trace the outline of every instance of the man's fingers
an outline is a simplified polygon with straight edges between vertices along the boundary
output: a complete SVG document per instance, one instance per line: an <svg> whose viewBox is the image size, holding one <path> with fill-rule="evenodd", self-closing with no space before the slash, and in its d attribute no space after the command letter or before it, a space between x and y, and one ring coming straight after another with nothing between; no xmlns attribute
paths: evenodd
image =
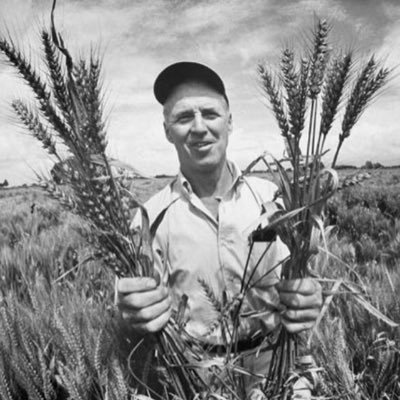
<svg viewBox="0 0 400 400"><path fill-rule="evenodd" d="M168 322L171 316L171 308L169 308L168 311L160 315L160 316L153 320L148 322L132 323L131 325L132 327L136 332L145 334L150 333L154 333L160 331Z"/></svg>
<svg viewBox="0 0 400 400"><path fill-rule="evenodd" d="M284 280L280 281L276 286L279 293L280 301L287 309L281 313L282 324L289 333L298 333L302 331L310 329L314 326L315 322L318 317L322 303L322 292L320 284L315 280L311 278L304 278L306 279Z"/></svg>
<svg viewBox="0 0 400 400"><path fill-rule="evenodd" d="M296 309L320 308L322 304L322 292L320 284L314 278L303 278L305 279L281 280L276 286L279 293L281 303L285 305L286 307Z"/></svg>
<svg viewBox="0 0 400 400"><path fill-rule="evenodd" d="M117 303L124 321L130 325L136 332L143 333L156 332L163 328L168 321L171 315L171 299L168 286L158 285L154 278L144 277L142 278L123 278L118 281L118 294Z"/></svg>
<svg viewBox="0 0 400 400"><path fill-rule="evenodd" d="M137 309L121 308L122 316L125 321L135 324L146 322L149 322L158 318L165 313L171 308L171 301L169 296L161 301L152 305L148 307L136 310Z"/></svg>
<svg viewBox="0 0 400 400"><path fill-rule="evenodd" d="M155 289L157 285L156 281L152 278L148 277L137 277L135 278L122 278L118 280L117 289L120 294L127 294L133 292L143 292Z"/></svg>
<svg viewBox="0 0 400 400"><path fill-rule="evenodd" d="M319 313L319 309L317 308L311 308L309 309L288 309L281 314L282 319L283 319L289 323L292 322L300 323L307 322L311 322L315 321L318 317Z"/></svg>
<svg viewBox="0 0 400 400"><path fill-rule="evenodd" d="M153 290L142 292L135 292L119 296L118 302L118 306L121 310L124 309L129 309L138 310L149 307L162 301L165 299L169 298L169 291L167 287L163 286L160 286Z"/></svg>
<svg viewBox="0 0 400 400"><path fill-rule="evenodd" d="M315 279L311 278L304 278L302 279L287 279L289 280L284 279L279 282L276 286L279 292L296 293L306 295L310 295L317 291L321 290L320 284Z"/></svg>
<svg viewBox="0 0 400 400"><path fill-rule="evenodd" d="M280 292L280 302L290 309L303 309L314 308L319 309L322 304L322 295L320 291L319 291L309 295L305 295L297 293L287 292Z"/></svg>
<svg viewBox="0 0 400 400"><path fill-rule="evenodd" d="M310 329L315 325L315 321L303 322L293 322L282 319L282 323L286 330L290 333L297 333Z"/></svg>

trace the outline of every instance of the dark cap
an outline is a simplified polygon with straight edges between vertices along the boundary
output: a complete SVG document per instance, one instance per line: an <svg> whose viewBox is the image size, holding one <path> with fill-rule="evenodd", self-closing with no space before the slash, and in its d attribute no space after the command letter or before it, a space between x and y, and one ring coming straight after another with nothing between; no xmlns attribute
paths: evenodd
<svg viewBox="0 0 400 400"><path fill-rule="evenodd" d="M154 90L154 94L159 103L164 104L175 87L184 82L194 80L206 83L213 88L225 98L228 103L228 99L226 95L225 88L222 80L217 73L205 65L193 62L179 62L171 65L164 69L158 76L155 81L153 89Z"/></svg>

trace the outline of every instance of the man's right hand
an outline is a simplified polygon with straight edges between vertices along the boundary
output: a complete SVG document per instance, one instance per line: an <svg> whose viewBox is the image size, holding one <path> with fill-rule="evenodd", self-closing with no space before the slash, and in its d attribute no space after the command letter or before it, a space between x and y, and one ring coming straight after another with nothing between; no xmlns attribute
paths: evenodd
<svg viewBox="0 0 400 400"><path fill-rule="evenodd" d="M171 307L172 303L169 289L162 284L158 285L154 279L149 277L138 277L134 278L120 278L117 285L118 295L118 307L121 312L122 318L137 332L143 334L156 332L162 329L167 323L171 315Z"/></svg>

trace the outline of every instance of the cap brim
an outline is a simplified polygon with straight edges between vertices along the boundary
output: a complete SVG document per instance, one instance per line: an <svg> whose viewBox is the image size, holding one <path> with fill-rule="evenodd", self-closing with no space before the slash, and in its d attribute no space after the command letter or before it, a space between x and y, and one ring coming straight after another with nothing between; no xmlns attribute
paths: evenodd
<svg viewBox="0 0 400 400"><path fill-rule="evenodd" d="M175 87L184 82L194 80L204 82L213 88L227 99L224 85L222 80L217 73L210 68L203 64L192 62L178 62L167 67L159 74L155 81L153 89L157 101L163 105Z"/></svg>

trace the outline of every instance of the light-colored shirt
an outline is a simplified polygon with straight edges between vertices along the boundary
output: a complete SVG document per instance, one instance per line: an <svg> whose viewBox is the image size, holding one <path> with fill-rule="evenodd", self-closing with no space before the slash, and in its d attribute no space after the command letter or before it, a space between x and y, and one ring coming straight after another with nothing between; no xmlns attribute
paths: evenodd
<svg viewBox="0 0 400 400"><path fill-rule="evenodd" d="M245 177L234 163L229 161L228 165L233 177L233 185L224 196L219 199L218 218L214 217L192 190L190 184L180 172L174 181L150 199L145 205L152 223L165 208L165 214L157 230L154 242L155 253L161 256L156 258L156 267L161 271L167 271L174 298L174 305L177 309L180 298L184 294L188 295L189 320L186 326L188 333L211 342L219 342L218 335L210 329L218 318L218 314L204 288L204 283L209 286L216 297L222 300L222 294L225 290L231 298L239 292L249 250L248 228L261 214L262 204L272 201L277 188L272 182L256 177ZM263 329L270 330L274 324L273 314L279 303L278 294L274 286L279 279L280 270L279 261L284 259L288 254L287 249L278 238L270 244L266 242L255 242L251 253L247 279L267 246L271 246L257 268L252 279L254 286L247 295L244 310L256 310L264 312L261 318Z"/></svg>

